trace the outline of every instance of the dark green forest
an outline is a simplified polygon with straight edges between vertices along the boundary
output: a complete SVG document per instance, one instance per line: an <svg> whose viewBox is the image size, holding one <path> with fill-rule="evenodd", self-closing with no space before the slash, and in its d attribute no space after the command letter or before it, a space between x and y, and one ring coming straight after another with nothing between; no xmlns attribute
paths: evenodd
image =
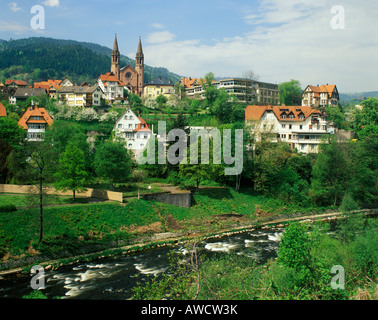
<svg viewBox="0 0 378 320"><path fill-rule="evenodd" d="M51 79L61 79L66 76L71 79L74 83L81 83L85 81L90 83L94 83L100 75L110 71L110 61L111 49L92 43L81 42L70 40L61 40L41 37L6 41L0 39L0 80L4 82L4 79L9 78L24 80L31 84L35 82ZM179 76L169 72L166 68L156 68L145 65L145 81L148 82L158 77L175 83L179 80ZM121 66L125 66L129 64L135 67L135 61L129 57L121 56Z"/></svg>

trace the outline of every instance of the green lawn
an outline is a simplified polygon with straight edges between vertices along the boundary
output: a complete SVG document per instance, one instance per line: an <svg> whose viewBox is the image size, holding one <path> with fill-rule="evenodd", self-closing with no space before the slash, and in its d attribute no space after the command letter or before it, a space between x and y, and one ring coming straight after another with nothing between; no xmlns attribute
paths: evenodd
<svg viewBox="0 0 378 320"><path fill-rule="evenodd" d="M30 196L29 196L25 194L12 194L0 193L0 206L5 205L14 205L17 207L24 207L33 206L31 202ZM61 204L71 204L72 202L72 196L47 196L46 199L46 204L52 205ZM85 202L86 199L81 197L76 197L76 202L79 203ZM34 206L37 205L38 203L36 197L35 200Z"/></svg>

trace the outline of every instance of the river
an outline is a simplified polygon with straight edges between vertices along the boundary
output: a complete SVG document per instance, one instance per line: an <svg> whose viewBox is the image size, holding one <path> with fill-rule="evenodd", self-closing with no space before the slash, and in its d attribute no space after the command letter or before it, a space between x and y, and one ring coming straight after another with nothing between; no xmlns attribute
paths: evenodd
<svg viewBox="0 0 378 320"><path fill-rule="evenodd" d="M142 283L152 276L157 276L167 271L169 267L169 260L168 253L174 251L176 255L181 255L183 259L189 255L184 244L178 244L167 247L155 248L118 257L100 259L92 262L74 264L62 267L56 270L45 271L45 288L40 290L49 298L58 296L64 299L109 300L122 300L130 298L132 294L131 290L138 282ZM279 228L261 229L221 237L209 239L198 246L206 255L234 253L247 256L258 264L262 264L271 258L275 258L283 230ZM0 298L21 298L32 291L30 284L31 276L23 274L6 277L0 280Z"/></svg>

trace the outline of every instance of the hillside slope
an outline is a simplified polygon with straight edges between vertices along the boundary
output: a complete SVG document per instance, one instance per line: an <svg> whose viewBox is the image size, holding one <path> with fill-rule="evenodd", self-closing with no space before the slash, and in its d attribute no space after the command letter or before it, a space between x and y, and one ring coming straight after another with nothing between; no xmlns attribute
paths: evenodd
<svg viewBox="0 0 378 320"><path fill-rule="evenodd" d="M50 79L60 79L66 76L76 83L80 83L86 81L93 84L100 74L110 71L110 61L111 49L94 43L80 42L72 40L63 40L39 37L23 39L6 41L0 39L0 79L9 78L14 78L26 80L30 83ZM165 68L156 68L145 65L145 81L147 82L158 77L175 83L179 80L179 76L170 72ZM135 65L135 61L123 55L121 57L121 65Z"/></svg>

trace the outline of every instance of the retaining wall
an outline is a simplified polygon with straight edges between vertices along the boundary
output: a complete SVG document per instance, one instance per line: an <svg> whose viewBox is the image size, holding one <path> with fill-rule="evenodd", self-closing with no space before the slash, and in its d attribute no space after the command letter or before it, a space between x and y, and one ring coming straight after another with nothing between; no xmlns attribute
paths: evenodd
<svg viewBox="0 0 378 320"><path fill-rule="evenodd" d="M171 204L179 207L183 207L190 208L191 206L191 192L186 192L184 193L158 193L145 195L142 197L146 200L152 200L168 204Z"/></svg>

